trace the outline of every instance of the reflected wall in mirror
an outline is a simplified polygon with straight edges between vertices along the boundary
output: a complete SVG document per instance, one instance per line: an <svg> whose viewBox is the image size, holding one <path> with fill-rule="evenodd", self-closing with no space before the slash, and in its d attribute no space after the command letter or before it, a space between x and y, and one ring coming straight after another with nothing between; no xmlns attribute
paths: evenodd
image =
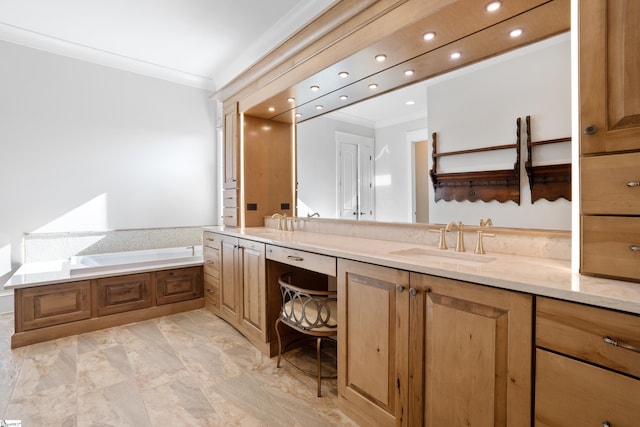
<svg viewBox="0 0 640 427"><path fill-rule="evenodd" d="M374 139L373 162L373 210L369 216L359 209L349 218L391 222L415 222L446 223L453 220L476 226L481 218L492 218L494 225L502 227L571 230L571 202L561 199L551 202L542 199L532 203L524 162L526 158L526 136L522 128L521 169L521 203L435 201L428 171L431 167L431 133L438 132L438 153L516 143L516 118L531 115L533 140L561 138L571 136L571 91L570 35L565 33L493 58L298 124L297 143L298 215L303 216L317 212L324 218L348 217L340 214L345 199L338 196L344 160L339 157L340 144L336 134L345 133ZM494 152L440 158L438 172L460 172L512 168L515 160L514 149ZM571 143L535 147L535 165L571 162ZM357 208L357 191L352 201Z"/></svg>

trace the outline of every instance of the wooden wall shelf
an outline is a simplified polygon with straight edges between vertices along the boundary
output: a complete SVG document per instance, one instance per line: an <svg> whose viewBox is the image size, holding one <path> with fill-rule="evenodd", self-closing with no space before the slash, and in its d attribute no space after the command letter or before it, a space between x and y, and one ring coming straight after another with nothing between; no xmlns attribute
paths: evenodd
<svg viewBox="0 0 640 427"><path fill-rule="evenodd" d="M569 163L551 165L533 166L532 150L535 146L558 143L571 142L571 137L532 142L531 139L531 131L530 116L526 116L527 154L527 159L525 163L525 169L528 176L532 203L543 198L551 201L555 201L561 197L571 201L571 164Z"/></svg>
<svg viewBox="0 0 640 427"><path fill-rule="evenodd" d="M441 153L437 152L437 133L432 133L433 143L433 150L432 154L433 164L430 174L435 194L435 201L443 200L448 201L454 200L459 201L467 200L473 202L480 200L487 202L495 200L501 203L512 201L520 205L520 134L521 120L519 117L516 121L517 128L516 137L516 143L512 144ZM454 173L437 173L437 167L438 157L503 150L516 149L516 159L513 169Z"/></svg>

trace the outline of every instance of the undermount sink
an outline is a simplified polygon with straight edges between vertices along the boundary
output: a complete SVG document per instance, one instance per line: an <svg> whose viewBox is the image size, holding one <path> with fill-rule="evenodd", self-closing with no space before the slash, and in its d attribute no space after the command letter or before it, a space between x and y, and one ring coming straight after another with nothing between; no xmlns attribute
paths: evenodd
<svg viewBox="0 0 640 427"><path fill-rule="evenodd" d="M416 248L412 248L389 252L390 255L396 255L409 257L419 259L430 259L439 262L450 262L458 264L471 265L482 265L493 261L497 258L490 256L464 252L457 252L450 250L443 250L425 247L418 247Z"/></svg>

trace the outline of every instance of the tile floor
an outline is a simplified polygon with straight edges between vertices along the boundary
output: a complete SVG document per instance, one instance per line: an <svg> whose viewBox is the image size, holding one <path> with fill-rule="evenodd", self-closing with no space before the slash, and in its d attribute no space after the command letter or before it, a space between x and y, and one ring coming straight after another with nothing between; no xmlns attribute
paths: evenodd
<svg viewBox="0 0 640 427"><path fill-rule="evenodd" d="M351 426L356 425L336 408L336 380L323 380L323 397L317 398L315 379L300 373L285 363L279 370L276 366L276 358L270 359L260 353L232 327L204 309L193 311L61 339L10 350L10 337L13 332L13 314L0 315L0 419L21 420L23 426L251 426Z"/></svg>

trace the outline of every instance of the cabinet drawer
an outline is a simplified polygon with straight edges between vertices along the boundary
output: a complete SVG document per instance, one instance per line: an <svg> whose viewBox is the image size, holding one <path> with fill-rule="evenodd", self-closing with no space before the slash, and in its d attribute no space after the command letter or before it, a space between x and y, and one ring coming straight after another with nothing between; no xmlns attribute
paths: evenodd
<svg viewBox="0 0 640 427"><path fill-rule="evenodd" d="M225 207L224 209L223 207L223 224L226 226L234 226L234 227L238 225L237 215L238 209L236 208L229 208Z"/></svg>
<svg viewBox="0 0 640 427"><path fill-rule="evenodd" d="M640 153L631 153L629 154L608 155L593 157L585 157L581 161L582 210L584 214L606 214L629 215L640 215Z"/></svg>
<svg viewBox="0 0 640 427"><path fill-rule="evenodd" d="M605 342L604 337L609 337L619 343L632 346L640 350L640 316L599 308L541 297L538 297L536 307L536 345L556 351L618 371L640 377L640 353Z"/></svg>
<svg viewBox="0 0 640 427"><path fill-rule="evenodd" d="M219 256L221 240L220 237L210 233L205 233L204 239L203 254L204 264L203 262L204 273L219 278L220 264L220 254Z"/></svg>
<svg viewBox="0 0 640 427"><path fill-rule="evenodd" d="M536 371L535 426L564 426L568 427L601 426L632 426L637 424L640 419L640 406L637 401L640 394L640 381L635 379L562 356L538 349L536 353Z"/></svg>
<svg viewBox="0 0 640 427"><path fill-rule="evenodd" d="M205 307L212 307L214 311L220 309L220 284L219 279L211 276L205 273L204 278L204 286L205 290L204 294L205 300Z"/></svg>
<svg viewBox="0 0 640 427"><path fill-rule="evenodd" d="M223 207L234 207L232 208L238 207L237 198L237 190L235 189L227 189L223 191Z"/></svg>
<svg viewBox="0 0 640 427"><path fill-rule="evenodd" d="M272 260L302 268L308 270L313 271L335 277L336 275L336 259L333 257L302 251L285 248L277 246L267 245L267 251L266 258Z"/></svg>
<svg viewBox="0 0 640 427"><path fill-rule="evenodd" d="M147 273L143 274L139 274L98 279L96 282L97 306L97 312L98 316L106 315L144 308L151 306L151 299L149 289L151 281L151 274Z"/></svg>
<svg viewBox="0 0 640 427"><path fill-rule="evenodd" d="M582 245L581 272L585 274L593 274L621 278L640 280L640 217L608 217L582 216Z"/></svg>
<svg viewBox="0 0 640 427"><path fill-rule="evenodd" d="M186 268L162 271L156 274L156 301L158 305L188 300L203 297L203 275L200 267L192 267Z"/></svg>
<svg viewBox="0 0 640 427"><path fill-rule="evenodd" d="M90 297L90 281L77 282L42 286L30 288L16 289L15 294L16 306L15 310L16 332L20 332L80 320L91 318Z"/></svg>

